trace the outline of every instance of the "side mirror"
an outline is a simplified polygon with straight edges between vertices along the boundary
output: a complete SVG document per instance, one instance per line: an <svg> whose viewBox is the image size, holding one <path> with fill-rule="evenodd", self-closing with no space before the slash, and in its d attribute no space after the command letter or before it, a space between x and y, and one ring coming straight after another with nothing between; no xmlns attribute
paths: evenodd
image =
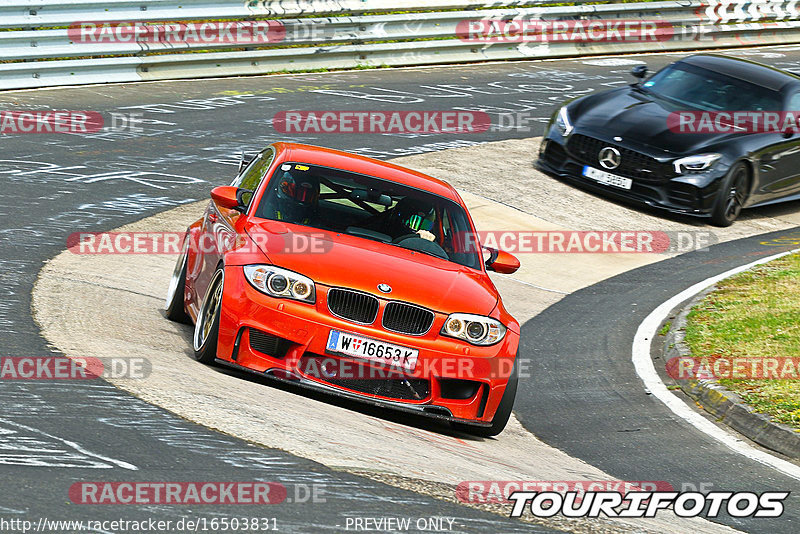
<svg viewBox="0 0 800 534"><path fill-rule="evenodd" d="M501 274L512 274L518 270L520 266L520 261L510 253L500 250L486 248L490 252L490 256L486 261L486 268Z"/></svg>
<svg viewBox="0 0 800 534"><path fill-rule="evenodd" d="M220 186L213 189L210 194L215 203L221 207L232 210L235 210L243 213L247 210L247 205L244 201L243 196L248 193L252 195L252 191L232 186Z"/></svg>
<svg viewBox="0 0 800 534"><path fill-rule="evenodd" d="M639 79L644 79L647 75L648 69L647 65L635 65L631 70L631 75Z"/></svg>

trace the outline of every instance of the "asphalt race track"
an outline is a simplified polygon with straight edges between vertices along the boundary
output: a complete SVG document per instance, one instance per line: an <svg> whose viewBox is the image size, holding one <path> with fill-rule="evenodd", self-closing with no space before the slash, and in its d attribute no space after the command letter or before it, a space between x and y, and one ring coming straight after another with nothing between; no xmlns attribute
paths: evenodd
<svg viewBox="0 0 800 534"><path fill-rule="evenodd" d="M176 206L205 198L210 187L227 184L235 173L240 151L254 151L271 142L288 138L273 129L271 119L277 112L295 109L343 110L454 109L522 114L523 122L509 128L468 135L289 135L290 140L335 147L382 159L500 140L540 135L544 124L562 99L629 82L628 68L643 60L638 55L618 58L537 62L101 86L0 93L1 109L64 109L143 114L143 132L85 135L3 135L0 139L0 182L5 193L0 201L0 345L3 356L43 356L55 354L42 337L31 315L31 290L44 262L61 252L72 232L108 230ZM260 447L194 424L101 382L59 381L37 382L1 381L0 392L0 471L3 485L0 518L77 518L110 519L144 516L175 520L185 515L228 517L256 514L233 507L205 507L131 506L123 510L98 506L87 511L69 502L66 491L76 481L135 480L227 480L283 482L293 501L303 501L304 492L315 484L325 486L325 503L296 502L259 511L258 516L275 517L283 532L338 531L353 516L456 517L455 532L539 532L547 528L515 521L337 471L286 452ZM534 379L522 383L514 411L524 426L542 440L621 479L712 483L715 490L800 490L800 483L730 452L678 420L655 399L647 396L630 363L630 344L639 322L657 305L693 283L780 248L761 246L759 238L732 242L632 271L569 295L524 326L522 356L534 360ZM773 522L741 522L721 517L721 522L749 532L796 532L800 521L800 500L791 496L784 517ZM784 48L734 52L785 68L800 68L800 51ZM653 69L670 62L675 54L644 57Z"/></svg>
<svg viewBox="0 0 800 534"><path fill-rule="evenodd" d="M549 444L587 461L624 480L652 480L669 482L674 488L693 491L702 487L710 491L750 491L795 490L787 501L786 513L780 519L744 521L729 517L721 518L723 522L738 529L755 532L796 532L800 523L800 498L797 494L798 481L739 455L677 418L657 399L647 394L631 363L631 342L639 325L650 312L673 295L712 276L763 257L797 247L761 244L789 233L785 231L725 243L636 269L571 294L523 326L523 352L532 362L532 376L517 398L515 413L525 427Z"/></svg>

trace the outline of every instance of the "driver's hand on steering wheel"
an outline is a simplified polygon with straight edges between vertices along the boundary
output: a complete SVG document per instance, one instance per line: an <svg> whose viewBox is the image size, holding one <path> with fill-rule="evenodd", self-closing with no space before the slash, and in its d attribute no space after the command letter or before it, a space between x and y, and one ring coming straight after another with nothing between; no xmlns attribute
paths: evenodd
<svg viewBox="0 0 800 534"><path fill-rule="evenodd" d="M432 233L426 230L419 230L418 232L417 230L417 235L422 238L433 242L435 239L435 235Z"/></svg>

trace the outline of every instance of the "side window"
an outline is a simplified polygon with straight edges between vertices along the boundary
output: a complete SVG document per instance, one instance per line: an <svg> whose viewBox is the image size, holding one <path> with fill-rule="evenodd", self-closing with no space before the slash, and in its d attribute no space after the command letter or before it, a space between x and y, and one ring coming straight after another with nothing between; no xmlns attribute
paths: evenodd
<svg viewBox="0 0 800 534"><path fill-rule="evenodd" d="M263 179L274 159L275 155L275 150L269 147L254 158L254 159L232 183L231 185L237 187L249 190L255 192ZM253 193L246 193L242 198L246 204L249 204L253 197Z"/></svg>
<svg viewBox="0 0 800 534"><path fill-rule="evenodd" d="M259 153L242 169L241 173L237 175L231 183L230 186L236 187L240 187L243 178L249 171L253 167L258 164L262 155Z"/></svg>

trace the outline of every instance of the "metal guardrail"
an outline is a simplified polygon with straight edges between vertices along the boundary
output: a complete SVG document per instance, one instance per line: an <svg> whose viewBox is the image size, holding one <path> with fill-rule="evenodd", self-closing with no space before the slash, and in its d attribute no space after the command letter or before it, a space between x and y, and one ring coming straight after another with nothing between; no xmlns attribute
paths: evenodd
<svg viewBox="0 0 800 534"><path fill-rule="evenodd" d="M800 42L800 0L697 0L541 7L525 7L530 1L409 0L401 5L398 0L124 0L3 0L0 11L0 45L0 89L259 74L320 69L453 63L493 60L542 58L668 50L685 50L735 46ZM669 24L675 33L671 39L649 42L584 42L553 40L546 42L478 42L458 39L457 33L466 20L507 20L512 19L552 21L654 20ZM82 42L67 28L79 22L170 22L209 20L247 21L277 19L286 33L279 42L241 45L228 42L200 42L136 41ZM460 9L451 11L388 13L423 9Z"/></svg>
<svg viewBox="0 0 800 534"><path fill-rule="evenodd" d="M381 40L393 40L455 38L459 22L476 18L474 11L452 11L447 12L295 19L280 19L288 37L280 44L287 45L322 45ZM109 55L135 54L217 48L232 48L228 43L188 43L177 45L167 42L125 42L87 43L73 42L67 29L0 32L0 58L10 60ZM505 10L488 10L480 12L480 18L495 19L520 18L550 20L568 20L587 16L614 17L623 14L617 5L594 5L590 6L567 6ZM675 24L691 24L696 22L696 16L688 13L685 5L670 1L647 4L647 9L636 14L652 13ZM325 28L311 39L312 28Z"/></svg>
<svg viewBox="0 0 800 534"><path fill-rule="evenodd" d="M277 17L356 14L406 11L499 8L510 8L542 3L541 0L365 0L106 0L4 0L0 5L0 28L29 28L65 25L65 21L134 21L203 20L229 19L249 17ZM570 0L574 3L590 2L594 0Z"/></svg>

